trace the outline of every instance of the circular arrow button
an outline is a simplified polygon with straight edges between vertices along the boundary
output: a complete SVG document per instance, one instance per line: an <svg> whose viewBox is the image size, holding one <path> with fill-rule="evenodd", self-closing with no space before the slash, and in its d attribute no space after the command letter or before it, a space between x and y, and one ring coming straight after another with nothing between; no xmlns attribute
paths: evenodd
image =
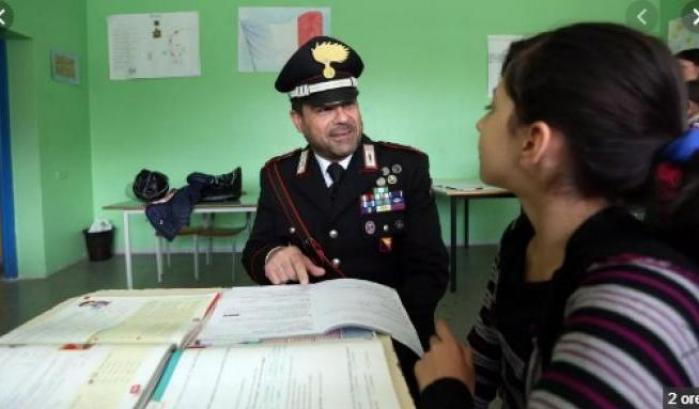
<svg viewBox="0 0 699 409"><path fill-rule="evenodd" d="M11 7L6 3L0 0L0 30L9 28L12 24L14 17L14 13Z"/></svg>
<svg viewBox="0 0 699 409"><path fill-rule="evenodd" d="M640 1L635 1L627 8L626 21L628 25L638 30L645 31L652 31L657 24L659 18L657 8L654 4L646 0L638 0Z"/></svg>

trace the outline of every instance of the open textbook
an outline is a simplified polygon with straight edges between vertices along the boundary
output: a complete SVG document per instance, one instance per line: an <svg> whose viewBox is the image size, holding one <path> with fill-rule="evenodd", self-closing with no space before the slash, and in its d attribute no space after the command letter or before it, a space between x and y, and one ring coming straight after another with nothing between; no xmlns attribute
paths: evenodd
<svg viewBox="0 0 699 409"><path fill-rule="evenodd" d="M50 408L55 409L125 409L140 408L147 404L157 381L155 374L160 374L170 355L172 346L166 345L24 345L20 346L0 346L0 407L18 409Z"/></svg>
<svg viewBox="0 0 699 409"><path fill-rule="evenodd" d="M62 408L113 408L126 409L216 406L224 402L231 407L260 408L414 408L389 338L356 327L378 330L419 349L416 334L394 290L379 285L356 280L337 280L308 286L231 288L221 297L220 289L130 290L101 291L65 301L0 338L0 407L25 408L41 407ZM243 304L266 314L254 316L237 304ZM195 338L216 340L215 345L189 342ZM151 391L158 381L160 385L154 396ZM231 314L246 319L230 321ZM270 312L286 311L275 318ZM220 337L202 338L203 333Z"/></svg>
<svg viewBox="0 0 699 409"><path fill-rule="evenodd" d="M338 340L316 340L312 342L246 344L234 346L189 348L175 353L147 409L260 409L275 408L298 409L348 409L361 408L394 409L413 407L388 338L360 337Z"/></svg>
<svg viewBox="0 0 699 409"><path fill-rule="evenodd" d="M130 293L125 291L101 294L97 293L69 299L1 337L0 344L65 344L69 343L124 344L130 343L141 344L163 344L181 346L185 344L196 334L206 313L213 305L219 293L215 291L188 293L183 290L158 291L153 295L147 295L138 291Z"/></svg>
<svg viewBox="0 0 699 409"><path fill-rule="evenodd" d="M387 334L410 348L421 357L423 352L417 333L406 312L395 289L372 282L354 279L336 279L310 285L296 285L253 287L234 287L223 292L208 320L197 338L198 345L226 345L257 341L262 339L319 334L341 327L356 327L374 330Z"/></svg>
<svg viewBox="0 0 699 409"><path fill-rule="evenodd" d="M143 408L149 401L152 391L174 348L185 344L196 332L218 296L218 290L205 290L174 289L149 291L104 291L66 300L0 338L0 408L133 409Z"/></svg>

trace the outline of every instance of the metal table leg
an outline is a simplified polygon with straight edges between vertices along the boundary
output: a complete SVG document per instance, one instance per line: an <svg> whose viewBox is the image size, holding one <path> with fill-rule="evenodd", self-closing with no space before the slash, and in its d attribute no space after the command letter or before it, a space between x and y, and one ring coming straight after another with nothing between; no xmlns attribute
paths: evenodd
<svg viewBox="0 0 699 409"><path fill-rule="evenodd" d="M457 198L453 196L450 199L450 268L450 291L455 293L457 284L456 281L456 227L457 219L456 214Z"/></svg>
<svg viewBox="0 0 699 409"><path fill-rule="evenodd" d="M212 229L214 226L214 221L215 213L208 214L204 212L203 216L204 220L204 227L207 229ZM213 236L208 236L208 246L206 254L206 264L207 266L211 264L211 259L213 251Z"/></svg>
<svg viewBox="0 0 699 409"><path fill-rule="evenodd" d="M129 215L128 211L124 211L123 215L124 237L124 243L125 245L124 252L126 268L126 280L128 289L133 289L132 264L132 259L130 238L129 223Z"/></svg>
<svg viewBox="0 0 699 409"><path fill-rule="evenodd" d="M464 198L464 245L465 249L469 249L469 200L468 198Z"/></svg>

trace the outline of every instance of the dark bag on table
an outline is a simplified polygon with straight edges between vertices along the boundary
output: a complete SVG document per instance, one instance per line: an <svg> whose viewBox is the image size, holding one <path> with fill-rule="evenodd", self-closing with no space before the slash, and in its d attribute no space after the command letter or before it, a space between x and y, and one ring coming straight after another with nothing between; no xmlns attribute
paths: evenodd
<svg viewBox="0 0 699 409"><path fill-rule="evenodd" d="M232 172L216 176L197 172L192 173L187 177L187 181L190 186L195 185L202 185L200 202L217 202L238 200L242 193L242 171L240 167L236 167Z"/></svg>
<svg viewBox="0 0 699 409"><path fill-rule="evenodd" d="M136 176L132 185L132 190L135 196L140 200L146 202L150 202L155 201L165 196L169 190L169 184L168 177L162 173L146 169L142 169Z"/></svg>
<svg viewBox="0 0 699 409"><path fill-rule="evenodd" d="M170 241L174 239L183 227L189 225L190 216L196 203L201 202L230 201L239 199L242 192L242 169L238 167L230 173L216 176L196 172L190 174L187 178L187 185L175 191L171 198L157 202L169 192L168 179L164 174L144 169L137 175L133 185L134 194L140 199L149 203L146 207L145 212L149 221L158 233Z"/></svg>

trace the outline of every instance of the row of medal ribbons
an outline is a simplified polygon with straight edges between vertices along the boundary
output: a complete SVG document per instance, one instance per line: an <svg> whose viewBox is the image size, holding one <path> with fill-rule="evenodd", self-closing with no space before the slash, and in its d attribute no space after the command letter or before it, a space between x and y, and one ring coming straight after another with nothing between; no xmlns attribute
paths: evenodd
<svg viewBox="0 0 699 409"><path fill-rule="evenodd" d="M361 196L361 215L368 214L405 210L405 202L402 190L396 191L389 191L388 187L377 187L373 189L373 194L365 194Z"/></svg>

